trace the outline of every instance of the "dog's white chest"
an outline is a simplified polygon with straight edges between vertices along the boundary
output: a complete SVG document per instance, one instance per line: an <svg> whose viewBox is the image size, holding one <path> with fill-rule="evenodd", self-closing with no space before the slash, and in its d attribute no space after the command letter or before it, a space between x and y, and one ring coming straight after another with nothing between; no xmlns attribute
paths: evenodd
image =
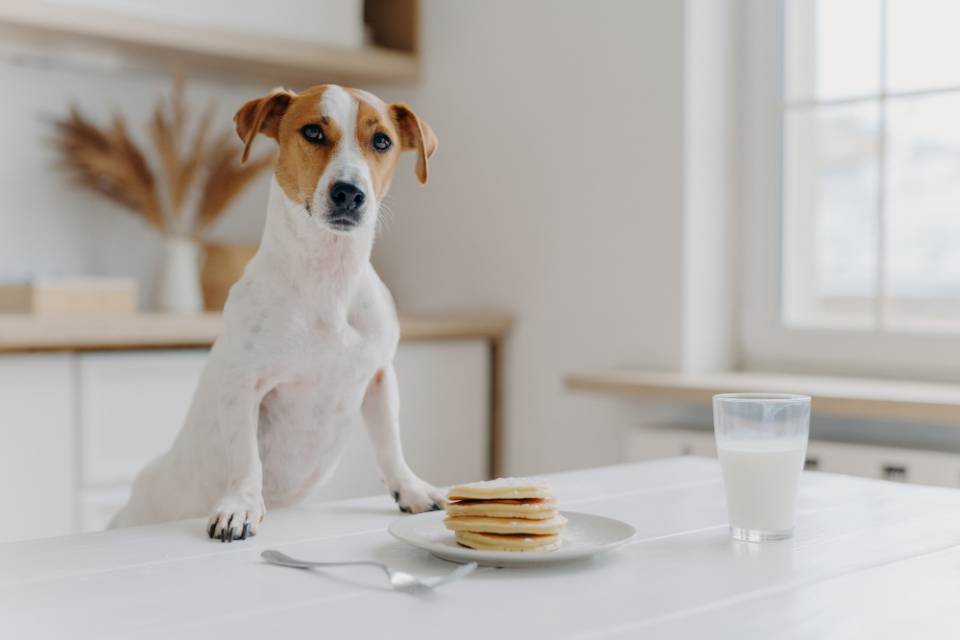
<svg viewBox="0 0 960 640"><path fill-rule="evenodd" d="M258 429L258 443L265 470L264 496L268 503L283 504L295 501L306 491L333 472L352 428L360 422L361 407L367 387L379 368L390 361L392 349L387 332L379 329L362 331L348 325L337 331L316 330L302 349L293 371L265 396L261 404Z"/></svg>
<svg viewBox="0 0 960 640"><path fill-rule="evenodd" d="M359 330L349 324L334 331L320 330L312 334L301 351L292 371L264 400L264 404L281 399L286 405L296 405L300 411L309 411L313 424L333 415L358 413L367 386L377 370L391 359L391 346L383 330ZM296 422L302 427L311 423Z"/></svg>

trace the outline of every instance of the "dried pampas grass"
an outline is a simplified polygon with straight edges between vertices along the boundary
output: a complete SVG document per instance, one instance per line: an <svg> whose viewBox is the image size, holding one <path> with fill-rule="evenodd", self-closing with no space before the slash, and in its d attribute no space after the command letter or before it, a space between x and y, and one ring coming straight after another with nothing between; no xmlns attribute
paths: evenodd
<svg viewBox="0 0 960 640"><path fill-rule="evenodd" d="M233 199L262 171L273 164L273 155L266 155L249 160L241 165L239 161L240 154L234 141L232 132L225 132L219 136L211 147L206 157L207 177L199 202L194 227L197 235L203 235L221 215Z"/></svg>
<svg viewBox="0 0 960 640"><path fill-rule="evenodd" d="M155 158L153 167L130 134L123 117L116 114L108 127L99 127L87 118L75 107L71 107L67 117L54 121L56 133L53 144L60 156L60 164L72 174L75 184L100 194L131 211L156 230L166 235L189 236L200 239L223 214L229 205L257 175L273 163L271 153L240 164L240 146L229 129L208 142L216 105L210 103L201 113L188 140L189 117L185 103L182 77L178 75L170 99L158 102L149 123L148 130Z"/></svg>
<svg viewBox="0 0 960 640"><path fill-rule="evenodd" d="M101 129L91 123L75 108L71 108L69 116L54 123L57 130L56 144L62 156L63 164L70 170L77 185L94 191L138 214L145 222L161 232L166 229L157 194L154 177L143 155L130 138L122 117L115 116L109 128Z"/></svg>

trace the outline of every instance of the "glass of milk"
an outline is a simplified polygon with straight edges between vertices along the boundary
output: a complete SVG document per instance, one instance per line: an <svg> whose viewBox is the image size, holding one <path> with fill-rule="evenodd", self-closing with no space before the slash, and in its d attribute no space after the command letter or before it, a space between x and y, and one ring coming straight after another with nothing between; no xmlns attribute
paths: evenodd
<svg viewBox="0 0 960 640"><path fill-rule="evenodd" d="M785 539L793 536L798 482L804 463L809 431L810 400L809 396L786 394L740 393L715 395L713 399L715 435L726 495L731 535L734 539L755 542Z"/></svg>

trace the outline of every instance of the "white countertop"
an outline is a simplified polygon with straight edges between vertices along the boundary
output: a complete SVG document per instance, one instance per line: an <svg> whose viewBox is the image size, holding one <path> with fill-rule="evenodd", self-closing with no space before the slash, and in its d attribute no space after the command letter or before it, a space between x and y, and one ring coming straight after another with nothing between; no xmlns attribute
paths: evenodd
<svg viewBox="0 0 960 640"><path fill-rule="evenodd" d="M219 313L183 314L154 313L56 315L0 314L0 352L67 351L209 347L223 331L223 316ZM462 313L437 315L400 314L399 319L402 341L467 339L500 340L506 335L512 323L510 315L493 313Z"/></svg>
<svg viewBox="0 0 960 640"><path fill-rule="evenodd" d="M618 550L588 562L540 569L484 569L427 597L385 591L382 576L362 568L310 573L266 565L257 557L263 548L280 548L296 556L318 559L377 559L418 574L445 574L451 565L393 540L384 528L398 514L387 495L270 512L257 538L228 545L208 540L199 520L70 537L0 545L0 638L203 638L438 638L449 639L562 638L877 638L955 637L960 576L960 492L805 472L801 485L797 538L763 546L732 542L727 536L719 468L713 460L684 458L558 474L551 477L562 507L621 518L639 528L639 539Z"/></svg>

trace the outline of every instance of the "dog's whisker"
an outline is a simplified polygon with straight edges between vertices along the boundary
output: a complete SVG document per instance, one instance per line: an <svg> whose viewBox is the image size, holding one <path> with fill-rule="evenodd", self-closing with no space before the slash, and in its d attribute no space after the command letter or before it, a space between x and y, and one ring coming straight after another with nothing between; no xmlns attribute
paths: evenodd
<svg viewBox="0 0 960 640"><path fill-rule="evenodd" d="M385 202L381 202L377 215L377 221L378 227L385 230L389 228L391 222L394 215L393 211Z"/></svg>

